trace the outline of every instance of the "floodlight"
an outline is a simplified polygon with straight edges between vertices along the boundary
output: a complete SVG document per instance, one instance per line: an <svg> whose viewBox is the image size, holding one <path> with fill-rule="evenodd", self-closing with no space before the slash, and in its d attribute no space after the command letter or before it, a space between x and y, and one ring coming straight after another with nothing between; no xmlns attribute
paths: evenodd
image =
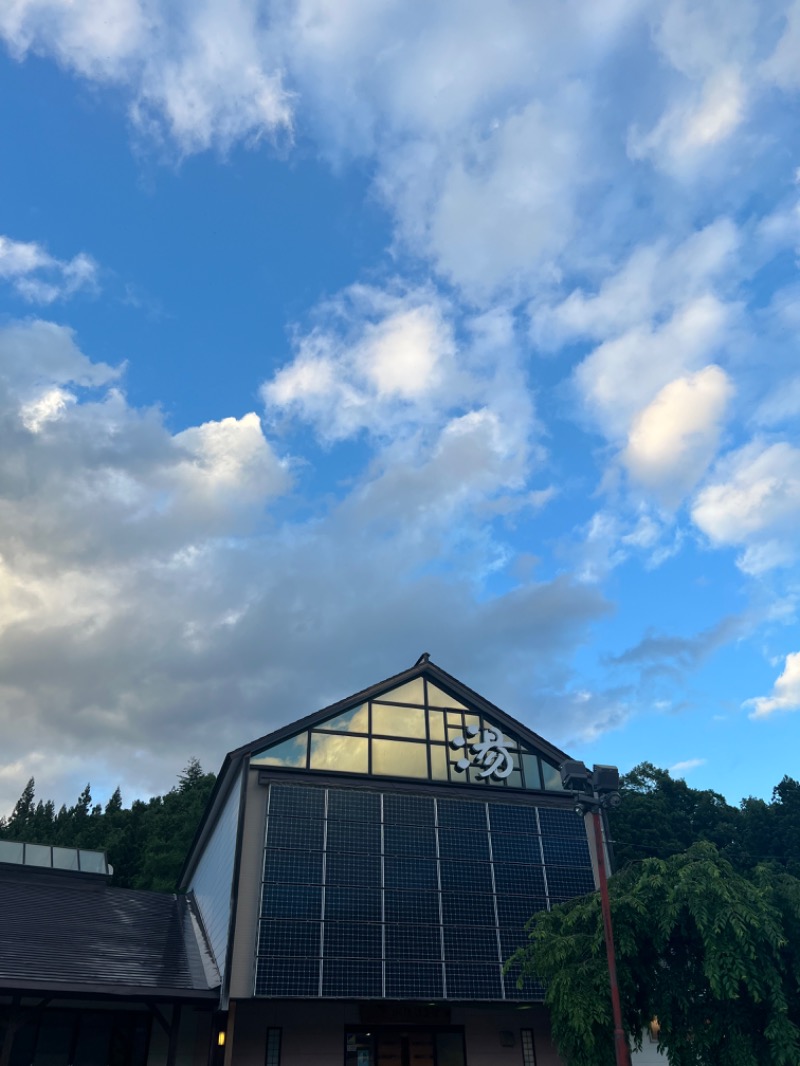
<svg viewBox="0 0 800 1066"><path fill-rule="evenodd" d="M620 777L618 768L610 765L601 765L595 764L591 776L591 781L593 789L596 793L602 795L606 793L618 792L620 787Z"/></svg>
<svg viewBox="0 0 800 1066"><path fill-rule="evenodd" d="M582 792L587 791L590 785L590 774L584 762L577 760L567 760L561 765L560 769L562 784L563 788L567 791L573 791Z"/></svg>

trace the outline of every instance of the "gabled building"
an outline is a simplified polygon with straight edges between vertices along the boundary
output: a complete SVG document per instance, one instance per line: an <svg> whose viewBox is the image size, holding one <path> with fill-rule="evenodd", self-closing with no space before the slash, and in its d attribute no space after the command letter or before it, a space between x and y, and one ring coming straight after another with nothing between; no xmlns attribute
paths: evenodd
<svg viewBox="0 0 800 1066"><path fill-rule="evenodd" d="M410 669L228 754L183 873L181 887L192 895L205 926L221 976L219 1039L225 1040L227 1063L275 1066L546 1066L560 1062L551 1044L541 988L504 969L504 962L525 939L524 925L534 912L596 888L586 828L560 784L559 766L567 755L423 657Z"/></svg>
<svg viewBox="0 0 800 1066"><path fill-rule="evenodd" d="M22 865L0 861L0 975L0 1010L31 1034L34 1025L23 1011L36 1011L34 1042L0 1038L3 1066L433 1066L556 1066L561 1062L551 1042L541 986L505 969L505 961L525 939L524 924L537 911L596 888L595 865L584 824L560 785L559 766L568 756L423 656L412 668L229 753L183 869L177 897L125 892L77 873L81 885L40 870L38 896L23 886ZM113 1033L126 1024L136 1026L138 1052L112 1058ZM109 1038L94 1047L85 1035L100 1010ZM46 1019L72 1009L69 1038L57 1035ZM21 919L30 923L35 962L27 973ZM62 958L48 967L48 953Z"/></svg>

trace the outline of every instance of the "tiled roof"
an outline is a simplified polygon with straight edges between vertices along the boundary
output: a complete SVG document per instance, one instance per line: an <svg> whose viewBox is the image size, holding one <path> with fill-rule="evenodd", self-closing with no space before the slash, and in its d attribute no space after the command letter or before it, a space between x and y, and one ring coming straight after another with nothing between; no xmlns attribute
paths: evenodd
<svg viewBox="0 0 800 1066"><path fill-rule="evenodd" d="M0 870L0 988L100 992L119 995L211 997L220 981L189 899L182 896L110 887L104 878L64 874L48 870L34 871L18 866L1 865Z"/></svg>

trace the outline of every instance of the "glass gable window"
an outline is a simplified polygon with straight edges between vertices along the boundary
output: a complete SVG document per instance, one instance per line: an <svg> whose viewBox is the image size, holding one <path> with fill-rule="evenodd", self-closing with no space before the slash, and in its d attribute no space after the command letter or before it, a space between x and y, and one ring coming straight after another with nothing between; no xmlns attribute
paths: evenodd
<svg viewBox="0 0 800 1066"><path fill-rule="evenodd" d="M251 757L251 765L414 779L530 790L561 790L559 768L482 713L453 697L422 676L319 723L312 728L278 742Z"/></svg>
<svg viewBox="0 0 800 1066"><path fill-rule="evenodd" d="M532 980L517 988L517 973L505 973L503 963L526 939L525 925L532 915L555 903L595 889L583 820L572 811L503 801L502 794L490 790L472 798L442 798L405 792L274 783L269 786L260 927L256 953L256 995L283 998L301 997L511 1001L542 999L542 989Z"/></svg>

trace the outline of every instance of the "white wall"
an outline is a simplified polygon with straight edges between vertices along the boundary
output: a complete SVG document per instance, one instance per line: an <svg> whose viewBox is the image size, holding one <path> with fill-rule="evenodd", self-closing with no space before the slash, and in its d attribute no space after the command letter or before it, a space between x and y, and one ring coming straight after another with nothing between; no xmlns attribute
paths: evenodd
<svg viewBox="0 0 800 1066"><path fill-rule="evenodd" d="M210 836L206 840L202 854L195 868L188 886L193 893L221 976L224 980L229 927L240 797L240 779L238 775L233 782Z"/></svg>
<svg viewBox="0 0 800 1066"><path fill-rule="evenodd" d="M659 1053L657 1044L650 1041L649 1033L647 1031L643 1033L643 1044L641 1052L632 1051L631 1056L632 1062L632 1066L668 1066L669 1060L665 1054Z"/></svg>

